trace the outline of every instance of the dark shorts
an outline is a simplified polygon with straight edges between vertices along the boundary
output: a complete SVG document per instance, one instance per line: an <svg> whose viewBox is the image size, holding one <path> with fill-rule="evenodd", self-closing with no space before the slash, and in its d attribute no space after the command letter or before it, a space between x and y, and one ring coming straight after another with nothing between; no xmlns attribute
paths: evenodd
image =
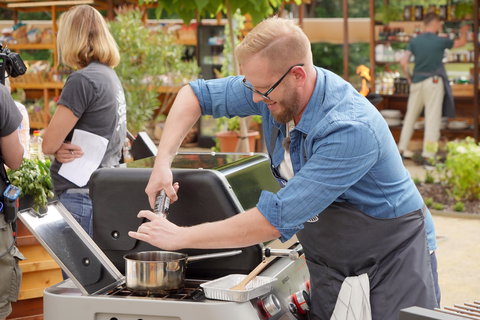
<svg viewBox="0 0 480 320"><path fill-rule="evenodd" d="M5 318L11 313L11 302L16 301L18 297L22 274L17 262L24 259L23 255L20 252L13 244L11 224L6 224L2 214L0 214L0 319Z"/></svg>

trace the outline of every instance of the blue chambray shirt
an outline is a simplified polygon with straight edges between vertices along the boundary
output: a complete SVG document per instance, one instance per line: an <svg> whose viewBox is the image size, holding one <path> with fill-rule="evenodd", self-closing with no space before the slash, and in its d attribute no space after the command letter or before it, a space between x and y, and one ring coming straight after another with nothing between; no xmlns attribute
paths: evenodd
<svg viewBox="0 0 480 320"><path fill-rule="evenodd" d="M403 164L394 140L384 119L373 105L356 91L349 83L330 71L316 67L317 76L315 89L299 123L291 133L290 152L294 175L282 189L275 194L267 191L262 191L257 207L266 218L281 234L281 240L285 241L303 228L303 223L317 215L334 202L348 202L370 216L377 218L395 218L425 207L422 198ZM243 77L237 76L213 80L197 80L189 83L199 100L203 114L226 117L256 115L261 115L263 119L263 133L268 146L272 129L274 125L280 129L271 162L275 167L279 166L284 156L282 141L285 136L285 125L275 122L264 102L253 103L252 93L241 84ZM426 212L426 227L429 250L436 250L434 225L430 212Z"/></svg>

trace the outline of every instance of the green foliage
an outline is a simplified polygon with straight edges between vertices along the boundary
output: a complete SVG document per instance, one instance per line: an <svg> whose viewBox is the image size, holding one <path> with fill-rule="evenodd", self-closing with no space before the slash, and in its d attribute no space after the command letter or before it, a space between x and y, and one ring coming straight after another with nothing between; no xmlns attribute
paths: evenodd
<svg viewBox="0 0 480 320"><path fill-rule="evenodd" d="M465 204L463 202L459 201L460 202L456 202L453 208L454 210L455 211L460 212L464 212L465 210Z"/></svg>
<svg viewBox="0 0 480 320"><path fill-rule="evenodd" d="M392 2L387 5L384 5L380 7L377 11L375 15L375 20L383 22L384 24L388 24L389 22L394 21L402 20L403 18L403 6L402 6L397 2Z"/></svg>
<svg viewBox="0 0 480 320"><path fill-rule="evenodd" d="M132 132L142 131L153 115L154 110L160 107L159 104L157 88L163 85L181 85L197 77L199 70L195 61L185 62L181 60L183 53L183 46L175 44L173 36L159 31L151 31L142 24L141 13L138 9L128 11L118 14L115 20L109 23L110 29L118 45L121 56L120 64L116 67L116 71L124 87L127 107L127 121L128 129Z"/></svg>
<svg viewBox="0 0 480 320"><path fill-rule="evenodd" d="M462 19L471 18L473 11L473 1L469 0L464 0L457 2L455 5L455 17L458 19Z"/></svg>
<svg viewBox="0 0 480 320"><path fill-rule="evenodd" d="M216 120L217 130L222 131L239 131L240 129L240 117L236 116L236 117L229 118L225 117L217 118ZM261 123L262 121L262 117L258 115L251 116L251 120L256 123Z"/></svg>
<svg viewBox="0 0 480 320"><path fill-rule="evenodd" d="M231 41L225 41L223 49L223 57L224 57L221 70L221 76L224 77L235 75L233 62L234 48L240 43L239 38L241 34L241 31L244 27L245 18L238 9L232 17L234 38L234 42L232 45ZM229 24L225 24L224 36L228 38L225 40L231 40L227 37L229 37L230 33L230 28Z"/></svg>
<svg viewBox="0 0 480 320"><path fill-rule="evenodd" d="M8 170L8 175L11 182L14 185L21 188L21 197L28 195L33 197L34 201L33 209L38 210L45 207L47 205L48 199L54 197L50 173L50 160L48 159L44 161L36 160L24 159L20 168L16 170Z"/></svg>
<svg viewBox="0 0 480 320"><path fill-rule="evenodd" d="M427 197L429 198L425 198L424 201L425 205L430 208L433 205L434 201L433 203L433 198Z"/></svg>
<svg viewBox="0 0 480 320"><path fill-rule="evenodd" d="M337 74L343 75L343 46L339 44L323 43L312 43L311 45L314 65L327 69ZM369 65L369 43L351 43L349 46L349 75L356 77L356 67L360 64Z"/></svg>
<svg viewBox="0 0 480 320"><path fill-rule="evenodd" d="M52 55L53 55L53 51L52 50L48 50L44 49L46 50L22 50L21 52L21 56L24 61L47 60L49 60Z"/></svg>
<svg viewBox="0 0 480 320"><path fill-rule="evenodd" d="M412 179L414 180L413 181L415 185L420 185L421 184L421 180L417 177L416 177Z"/></svg>
<svg viewBox="0 0 480 320"><path fill-rule="evenodd" d="M457 200L473 200L480 199L480 145L476 143L473 138L469 137L463 140L453 141L447 143L447 153L445 163L438 163L435 168L441 183L446 187L448 192Z"/></svg>
<svg viewBox="0 0 480 320"><path fill-rule="evenodd" d="M427 184L431 184L435 183L435 179L431 172L428 169L425 174L425 178L424 182Z"/></svg>
<svg viewBox="0 0 480 320"><path fill-rule="evenodd" d="M435 202L432 204L432 208L436 210L442 210L444 209L444 205L440 203Z"/></svg>
<svg viewBox="0 0 480 320"><path fill-rule="evenodd" d="M258 23L266 17L270 16L274 13L274 9L278 8L282 5L282 0L155 0L139 0L139 3L157 3L157 16L161 16L164 10L166 10L168 14L176 14L187 24L189 24L191 20L196 18L197 12L201 18L206 15L212 17L219 12L227 13L228 11L235 12L238 8L243 15L248 13L251 15L253 24ZM302 0L294 0L296 4L300 4Z"/></svg>

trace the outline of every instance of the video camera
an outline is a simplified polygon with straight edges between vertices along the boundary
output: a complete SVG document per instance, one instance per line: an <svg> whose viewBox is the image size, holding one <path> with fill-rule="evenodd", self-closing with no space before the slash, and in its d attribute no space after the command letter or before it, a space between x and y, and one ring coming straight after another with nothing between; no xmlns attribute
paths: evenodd
<svg viewBox="0 0 480 320"><path fill-rule="evenodd" d="M18 53L12 52L7 48L3 47L0 43L0 82L5 85L5 70L10 77L16 77L24 74L27 69L23 61Z"/></svg>

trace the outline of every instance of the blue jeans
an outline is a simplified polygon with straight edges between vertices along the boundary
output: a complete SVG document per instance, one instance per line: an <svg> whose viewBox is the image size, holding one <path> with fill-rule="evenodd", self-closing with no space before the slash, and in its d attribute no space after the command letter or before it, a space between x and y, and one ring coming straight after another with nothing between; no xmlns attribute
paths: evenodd
<svg viewBox="0 0 480 320"><path fill-rule="evenodd" d="M62 193L58 196L59 200L79 223L82 227L89 235L91 238L93 235L92 210L92 202L88 194L89 193L76 192L83 189L68 189Z"/></svg>

